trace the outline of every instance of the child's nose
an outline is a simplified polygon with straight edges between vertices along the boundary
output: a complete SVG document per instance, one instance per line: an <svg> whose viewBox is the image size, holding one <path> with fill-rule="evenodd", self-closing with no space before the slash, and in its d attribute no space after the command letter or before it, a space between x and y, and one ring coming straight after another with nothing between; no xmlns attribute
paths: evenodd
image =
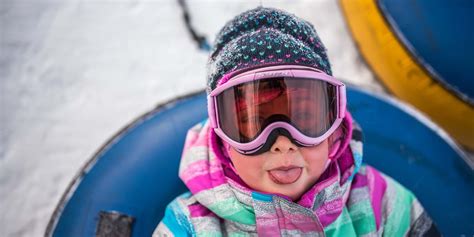
<svg viewBox="0 0 474 237"><path fill-rule="evenodd" d="M271 152L276 153L281 153L286 154L284 153L289 153L293 152L297 150L297 146L290 141L287 137L283 136L278 136L275 142L272 146L270 150Z"/></svg>

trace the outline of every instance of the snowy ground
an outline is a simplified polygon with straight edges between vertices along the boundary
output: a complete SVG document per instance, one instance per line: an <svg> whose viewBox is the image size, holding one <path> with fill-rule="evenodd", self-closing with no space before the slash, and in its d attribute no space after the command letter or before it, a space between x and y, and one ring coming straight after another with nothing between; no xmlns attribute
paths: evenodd
<svg viewBox="0 0 474 237"><path fill-rule="evenodd" d="M66 187L78 170L106 140L135 118L150 110L160 103L181 95L204 88L207 53L197 50L184 25L180 8L175 0L64 1L58 0L1 0L0 7L1 26L0 84L0 236L42 236L49 218ZM335 76L367 88L382 90L360 58L347 30L338 5L335 0L289 0L285 1L262 1L264 6L272 6L285 9L313 23L329 51L329 55ZM189 7L196 30L206 35L211 42L219 29L228 20L240 12L258 6L258 1L194 1L189 1Z"/></svg>

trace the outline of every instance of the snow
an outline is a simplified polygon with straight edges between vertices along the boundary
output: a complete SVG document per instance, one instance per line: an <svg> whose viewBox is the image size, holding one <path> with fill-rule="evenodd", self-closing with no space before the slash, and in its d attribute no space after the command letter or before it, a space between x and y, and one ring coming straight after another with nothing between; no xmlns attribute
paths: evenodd
<svg viewBox="0 0 474 237"><path fill-rule="evenodd" d="M161 102L205 88L205 66L208 54L197 49L184 26L181 10L175 0L66 1L54 0L2 0L0 7L1 24L0 83L0 236L42 236L52 213L66 187L80 168L106 141L123 127ZM378 91L382 89L360 57L348 32L339 7L334 0L290 0L286 1L261 1L263 5L285 9L313 23L327 48L335 76L355 84ZM198 32L205 34L211 42L219 29L236 14L259 5L259 1L202 1L194 0L188 2L193 24Z"/></svg>

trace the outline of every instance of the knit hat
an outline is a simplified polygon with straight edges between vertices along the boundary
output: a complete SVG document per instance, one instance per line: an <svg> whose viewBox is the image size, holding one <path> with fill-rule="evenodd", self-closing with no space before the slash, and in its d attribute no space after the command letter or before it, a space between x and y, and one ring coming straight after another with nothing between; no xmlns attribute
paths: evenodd
<svg viewBox="0 0 474 237"><path fill-rule="evenodd" d="M272 65L302 65L314 67L323 71L327 74L332 75L330 64L327 56L326 49L318 36L315 29L312 24L287 12L272 8L260 7L244 12L230 20L221 30L217 35L208 63L208 84L207 89L208 93L214 89L219 84L219 80L227 73L242 70L249 70L260 67Z"/></svg>

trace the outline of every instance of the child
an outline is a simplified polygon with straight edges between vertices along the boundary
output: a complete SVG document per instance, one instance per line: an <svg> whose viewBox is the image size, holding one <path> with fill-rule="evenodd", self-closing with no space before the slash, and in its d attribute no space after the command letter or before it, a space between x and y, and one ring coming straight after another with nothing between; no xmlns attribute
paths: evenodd
<svg viewBox="0 0 474 237"><path fill-rule="evenodd" d="M219 236L223 235L300 236L393 236L438 234L435 226L412 193L393 180L370 166L362 165L362 132L346 109L345 85L333 77L326 52L312 24L281 10L260 7L241 14L226 24L217 37L209 62L208 91L209 119L191 128L186 139L179 175L190 191L180 196L168 205L164 218L155 231L154 236Z"/></svg>

